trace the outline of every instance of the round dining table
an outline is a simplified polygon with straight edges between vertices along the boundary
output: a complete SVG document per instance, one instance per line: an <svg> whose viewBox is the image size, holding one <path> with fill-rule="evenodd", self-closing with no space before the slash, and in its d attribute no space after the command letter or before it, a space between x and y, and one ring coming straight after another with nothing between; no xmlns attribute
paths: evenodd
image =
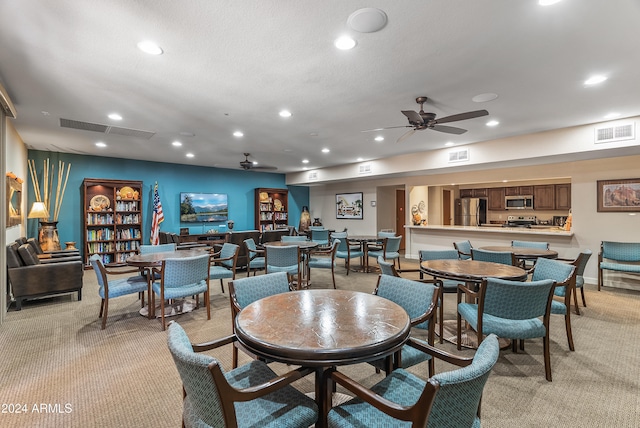
<svg viewBox="0 0 640 428"><path fill-rule="evenodd" d="M350 269L355 272L363 272L368 273L377 271L377 267L370 267L368 257L369 243L374 243L381 242L383 238L373 235L354 235L346 237L349 242L358 242L364 254L363 264L359 266L354 266Z"/></svg>
<svg viewBox="0 0 640 428"><path fill-rule="evenodd" d="M250 352L266 360L315 368L315 396L321 413L317 426L327 426L325 417L330 406L332 389L322 382L323 371L332 366L353 364L384 359L391 365L392 356L402 348L410 334L410 318L402 307L391 301L372 294L345 290L333 290L319 289L295 291L269 296L249 304L241 310L235 319L235 331L239 342Z"/></svg>

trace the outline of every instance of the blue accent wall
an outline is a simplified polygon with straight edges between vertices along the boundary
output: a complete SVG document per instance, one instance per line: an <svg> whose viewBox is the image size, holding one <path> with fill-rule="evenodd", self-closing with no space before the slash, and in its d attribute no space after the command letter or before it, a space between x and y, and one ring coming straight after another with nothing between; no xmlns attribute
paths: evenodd
<svg viewBox="0 0 640 428"><path fill-rule="evenodd" d="M68 182L58 220L59 237L64 249L64 241L75 241L80 249L82 242L83 213L82 198L82 182L86 178L130 180L139 180L143 182L142 196L143 208L143 243L149 243L153 204L153 188L156 180L165 220L161 224L161 231L178 233L181 227L189 227L191 234L199 234L216 227L220 232L226 230L226 223L209 223L196 225L179 222L180 192L221 193L228 194L229 219L234 221L234 230L255 229L255 188L286 188L284 174L278 174L164 163L29 150L28 158L34 160L40 177L42 173L43 161L49 157L51 165L56 165L56 175L58 160L72 164ZM289 225L297 227L303 205L309 205L309 189L304 186L290 186L289 191ZM38 222L32 218L28 223L28 236L37 237ZM36 200L30 178L24 183L28 185L28 208Z"/></svg>

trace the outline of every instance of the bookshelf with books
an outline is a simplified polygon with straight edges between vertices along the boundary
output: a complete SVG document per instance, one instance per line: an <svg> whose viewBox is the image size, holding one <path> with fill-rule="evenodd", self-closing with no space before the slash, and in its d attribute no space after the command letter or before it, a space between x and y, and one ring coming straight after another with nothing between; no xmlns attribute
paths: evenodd
<svg viewBox="0 0 640 428"><path fill-rule="evenodd" d="M94 254L99 254L104 265L123 265L129 256L139 253L139 247L143 243L142 222L142 181L85 178L83 182L82 190L83 208L83 228L84 262L85 268L90 268L89 258Z"/></svg>
<svg viewBox="0 0 640 428"><path fill-rule="evenodd" d="M260 231L273 230L281 228L286 228L288 224L288 189L260 188L255 188L255 208L256 212L255 221L255 228Z"/></svg>

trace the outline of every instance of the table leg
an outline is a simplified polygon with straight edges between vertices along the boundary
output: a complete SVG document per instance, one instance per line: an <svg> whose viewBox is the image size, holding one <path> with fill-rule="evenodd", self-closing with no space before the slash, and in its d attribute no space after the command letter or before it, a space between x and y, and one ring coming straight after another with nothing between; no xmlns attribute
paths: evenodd
<svg viewBox="0 0 640 428"><path fill-rule="evenodd" d="M323 378L326 367L316 367L315 372L315 395L319 413L317 422L315 426L318 427L323 428L327 427L327 416L331 406L333 385L333 381L329 378L327 378L326 383Z"/></svg>

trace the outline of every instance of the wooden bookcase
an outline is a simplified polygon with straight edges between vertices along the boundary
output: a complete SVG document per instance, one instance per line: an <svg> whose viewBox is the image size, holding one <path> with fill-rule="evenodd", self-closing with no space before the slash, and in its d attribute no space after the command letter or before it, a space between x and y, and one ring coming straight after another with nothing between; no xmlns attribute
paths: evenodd
<svg viewBox="0 0 640 428"><path fill-rule="evenodd" d="M86 268L90 268L89 258L94 254L100 254L104 265L116 265L123 264L128 256L139 253L139 248L143 241L142 212L142 181L85 178L83 182L82 191L84 264Z"/></svg>
<svg viewBox="0 0 640 428"><path fill-rule="evenodd" d="M256 213L255 220L255 228L260 231L271 230L288 227L288 189L261 188L255 188L255 209Z"/></svg>

